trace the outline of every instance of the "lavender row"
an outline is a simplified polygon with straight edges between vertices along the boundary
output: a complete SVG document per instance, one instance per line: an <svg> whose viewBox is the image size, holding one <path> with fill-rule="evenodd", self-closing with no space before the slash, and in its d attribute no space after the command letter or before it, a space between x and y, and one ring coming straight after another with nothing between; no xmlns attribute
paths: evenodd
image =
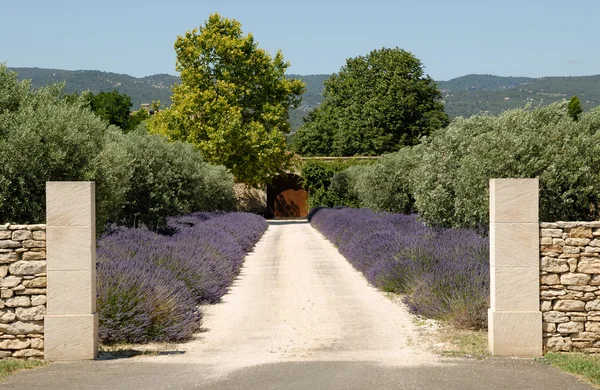
<svg viewBox="0 0 600 390"><path fill-rule="evenodd" d="M202 314L197 305L218 302L238 274L245 257L267 228L267 223L262 217L247 213L195 213L168 219L168 227L159 233L151 231L144 227L138 228L114 227L98 241L97 259L98 283L98 306L101 340L106 343L165 341L181 341L187 339L200 327Z"/></svg>
<svg viewBox="0 0 600 390"><path fill-rule="evenodd" d="M487 310L489 298L489 241L472 230L431 228L424 225L417 215L379 213L366 209L337 208L331 209L322 208L313 210L309 217L312 226L316 228L336 246L341 254L375 286L385 291L405 294L404 300L412 313L438 319L448 320L461 327L484 328L487 323Z"/></svg>

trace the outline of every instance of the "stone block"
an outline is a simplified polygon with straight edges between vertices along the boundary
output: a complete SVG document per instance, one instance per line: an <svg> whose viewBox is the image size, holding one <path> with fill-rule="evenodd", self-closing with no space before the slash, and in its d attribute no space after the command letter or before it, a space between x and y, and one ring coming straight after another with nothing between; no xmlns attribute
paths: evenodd
<svg viewBox="0 0 600 390"><path fill-rule="evenodd" d="M9 268L9 272L13 275L31 275L42 274L46 272L46 261L41 260L33 261L26 261L23 260L12 263Z"/></svg>
<svg viewBox="0 0 600 390"><path fill-rule="evenodd" d="M542 331L548 333L552 333L556 331L556 325L555 323L551 323L543 322L542 327Z"/></svg>
<svg viewBox="0 0 600 390"><path fill-rule="evenodd" d="M577 247L579 246L583 246L587 245L590 241L590 239L588 238L568 238L565 240L565 244L568 246L573 246Z"/></svg>
<svg viewBox="0 0 600 390"><path fill-rule="evenodd" d="M591 227L582 226L579 226L571 228L568 230L569 237L576 238L592 238L593 236Z"/></svg>
<svg viewBox="0 0 600 390"><path fill-rule="evenodd" d="M600 274L600 258L591 257L591 258L586 257L579 260L578 263L577 271L581 273L592 274Z"/></svg>
<svg viewBox="0 0 600 390"><path fill-rule="evenodd" d="M539 310L539 271L537 267L493 267L492 265L491 270L490 289L490 307L497 311L535 311Z"/></svg>
<svg viewBox="0 0 600 390"><path fill-rule="evenodd" d="M7 340L4 340L0 341L0 349L3 350L16 350L25 349L30 347L30 341L26 339L22 340L18 339L11 339Z"/></svg>
<svg viewBox="0 0 600 390"><path fill-rule="evenodd" d="M584 311L585 309L585 302L580 301L576 300L558 300L554 305L553 310L556 311L564 312L579 311Z"/></svg>
<svg viewBox="0 0 600 390"><path fill-rule="evenodd" d="M600 300L593 300L586 303L585 304L585 310L589 311L587 312L594 311L600 311ZM587 313L590 314L592 313Z"/></svg>
<svg viewBox="0 0 600 390"><path fill-rule="evenodd" d="M600 333L600 322L593 322L589 321L585 323L585 331L588 332L593 332Z"/></svg>
<svg viewBox="0 0 600 390"><path fill-rule="evenodd" d="M15 320L16 319L16 315L14 311L14 309L0 309L0 323L8 324Z"/></svg>
<svg viewBox="0 0 600 390"><path fill-rule="evenodd" d="M542 356L542 317L541 312L537 311L527 312L502 312L491 310L488 311L488 328L489 348L491 353L496 356Z"/></svg>
<svg viewBox="0 0 600 390"><path fill-rule="evenodd" d="M40 334L44 332L43 322L39 321L27 322L18 321L10 324L0 324L0 332L2 332L13 335L24 335L36 333L40 333Z"/></svg>
<svg viewBox="0 0 600 390"><path fill-rule="evenodd" d="M563 351L561 352L567 352L572 350L573 344L571 339L567 337L562 337L557 337L544 338L544 346L547 350L555 352Z"/></svg>
<svg viewBox="0 0 600 390"><path fill-rule="evenodd" d="M54 226L47 227L47 270L89 270L95 267L96 260L95 257L95 232L93 227L89 226L68 226L64 227Z"/></svg>
<svg viewBox="0 0 600 390"><path fill-rule="evenodd" d="M558 324L557 328L557 332L563 334L567 334L583 332L585 329L584 323L571 321L571 322L564 323Z"/></svg>
<svg viewBox="0 0 600 390"><path fill-rule="evenodd" d="M561 284L566 285L570 285L583 286L587 285L591 281L591 277L589 274L579 273L567 273L560 276Z"/></svg>
<svg viewBox="0 0 600 390"><path fill-rule="evenodd" d="M14 276L11 275L6 277L0 278L0 288L12 288L17 286L21 283L22 279L22 277Z"/></svg>
<svg viewBox="0 0 600 390"><path fill-rule="evenodd" d="M570 318L563 312L554 311L550 311L548 312L544 312L543 315L543 319L545 322L552 323L565 323L570 321Z"/></svg>
<svg viewBox="0 0 600 390"><path fill-rule="evenodd" d="M33 235L31 231L27 230L17 230L12 232L12 240L17 241L22 241L31 239Z"/></svg>
<svg viewBox="0 0 600 390"><path fill-rule="evenodd" d="M23 286L27 288L45 288L47 284L47 278L45 277L39 277L32 279L23 281Z"/></svg>
<svg viewBox="0 0 600 390"><path fill-rule="evenodd" d="M540 283L544 285L559 285L560 283L560 279L558 275L556 274L550 274L546 275L542 275L540 278Z"/></svg>
<svg viewBox="0 0 600 390"><path fill-rule="evenodd" d="M541 262L540 269L545 272L552 273L558 273L569 272L569 267L567 259L559 259L546 256L541 258Z"/></svg>
<svg viewBox="0 0 600 390"><path fill-rule="evenodd" d="M95 183L91 182L46 182L46 212L47 226L91 226L95 224Z"/></svg>
<svg viewBox="0 0 600 390"><path fill-rule="evenodd" d="M22 246L21 242L14 241L10 240L0 240L0 249L20 248Z"/></svg>
<svg viewBox="0 0 600 390"><path fill-rule="evenodd" d="M540 237L545 237L558 238L562 239L563 233L562 229L541 229L540 232ZM553 243L554 245L554 240Z"/></svg>
<svg viewBox="0 0 600 390"><path fill-rule="evenodd" d="M542 301L540 305L540 309L542 312L546 312L551 310L552 308L552 301Z"/></svg>
<svg viewBox="0 0 600 390"><path fill-rule="evenodd" d="M31 297L31 302L32 306L46 305L47 299L45 295L37 295Z"/></svg>
<svg viewBox="0 0 600 390"><path fill-rule="evenodd" d="M0 230L0 240L12 239L12 232L7 230Z"/></svg>
<svg viewBox="0 0 600 390"><path fill-rule="evenodd" d="M13 353L13 357L28 358L39 358L44 357L44 352L39 350L33 349L23 349L25 350L20 350Z"/></svg>
<svg viewBox="0 0 600 390"><path fill-rule="evenodd" d="M45 318L45 360L52 361L66 361L95 359L97 357L98 339L98 323L97 314L90 314L86 315L70 315L66 316L58 315L47 315Z"/></svg>
<svg viewBox="0 0 600 390"><path fill-rule="evenodd" d="M46 244L46 241L28 240L26 240L22 242L22 244L23 248L27 249L38 248L45 248Z"/></svg>
<svg viewBox="0 0 600 390"><path fill-rule="evenodd" d="M29 251L22 254L22 260L46 260L46 251L34 252Z"/></svg>
<svg viewBox="0 0 600 390"><path fill-rule="evenodd" d="M536 178L532 179L491 179L489 184L490 186L490 223L538 223L538 196L539 180Z"/></svg>
<svg viewBox="0 0 600 390"><path fill-rule="evenodd" d="M17 296L15 297L7 298L4 302L4 303L6 307L27 307L31 306L31 301L29 296Z"/></svg>
<svg viewBox="0 0 600 390"><path fill-rule="evenodd" d="M15 310L16 315L18 320L25 321L39 321L43 320L46 312L45 306L38 306L32 307L27 308L17 307Z"/></svg>
<svg viewBox="0 0 600 390"><path fill-rule="evenodd" d="M490 224L490 266L515 267L538 267L539 261L539 249L538 224L537 223L498 223Z"/></svg>
<svg viewBox="0 0 600 390"><path fill-rule="evenodd" d="M32 232L32 236L33 240L44 241L46 240L46 235L45 230L37 230Z"/></svg>
<svg viewBox="0 0 600 390"><path fill-rule="evenodd" d="M91 270L63 271L48 271L47 276L47 305L48 313L52 315L80 315L94 313L96 310L96 269Z"/></svg>

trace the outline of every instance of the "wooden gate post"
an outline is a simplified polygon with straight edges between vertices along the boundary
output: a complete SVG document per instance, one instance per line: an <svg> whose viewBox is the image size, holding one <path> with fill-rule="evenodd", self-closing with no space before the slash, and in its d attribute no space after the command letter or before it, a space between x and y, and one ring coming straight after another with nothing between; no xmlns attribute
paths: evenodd
<svg viewBox="0 0 600 390"><path fill-rule="evenodd" d="M95 182L46 182L47 234L47 314L44 321L45 359L51 361L60 361L93 359L97 358L98 336L98 319L96 311L96 275Z"/></svg>
<svg viewBox="0 0 600 390"><path fill-rule="evenodd" d="M539 259L538 178L534 179L490 179L490 307L488 314L488 327L489 349L493 355L506 356L542 356L542 317L539 300Z"/></svg>

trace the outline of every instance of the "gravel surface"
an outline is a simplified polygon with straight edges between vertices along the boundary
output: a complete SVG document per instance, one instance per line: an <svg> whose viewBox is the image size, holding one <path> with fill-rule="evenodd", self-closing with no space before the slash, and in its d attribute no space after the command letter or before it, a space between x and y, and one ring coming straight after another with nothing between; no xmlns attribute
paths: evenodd
<svg viewBox="0 0 600 390"><path fill-rule="evenodd" d="M438 357L419 346L419 337L406 310L401 304L391 301L369 284L339 253L335 247L305 221L272 221L269 228L246 259L239 278L220 304L206 307L203 327L205 331L199 334L197 339L179 347L186 352L179 355L144 358L172 363L210 364L215 375L219 376L235 370L262 364L283 362L322 361L363 361L395 366L409 366L438 363Z"/></svg>

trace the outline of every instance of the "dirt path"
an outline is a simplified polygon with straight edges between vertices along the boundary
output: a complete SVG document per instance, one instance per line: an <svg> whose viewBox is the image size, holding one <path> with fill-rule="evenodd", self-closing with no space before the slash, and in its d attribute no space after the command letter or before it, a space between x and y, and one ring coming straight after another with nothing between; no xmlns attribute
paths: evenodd
<svg viewBox="0 0 600 390"><path fill-rule="evenodd" d="M238 369L266 363L304 361L367 361L390 365L410 366L437 362L437 357L417 346L417 336L408 314L400 304L394 303L368 284L366 280L341 256L335 247L305 221L272 221L267 231L247 258L239 278L221 303L207 308L203 326L206 330L194 341L181 346L185 354L155 358L164 361L182 363L209 363L218 375Z"/></svg>

